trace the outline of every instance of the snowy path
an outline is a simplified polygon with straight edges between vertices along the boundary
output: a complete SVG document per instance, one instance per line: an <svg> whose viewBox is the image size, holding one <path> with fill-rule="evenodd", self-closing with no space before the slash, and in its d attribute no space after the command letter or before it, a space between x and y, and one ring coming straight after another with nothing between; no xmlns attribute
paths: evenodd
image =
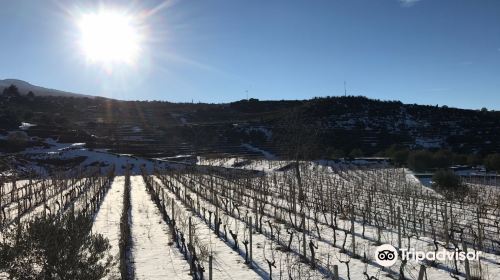
<svg viewBox="0 0 500 280"><path fill-rule="evenodd" d="M107 279L120 279L119 260L119 249L120 227L120 219L123 206L124 182L124 176L116 176L97 214L93 225L92 232L95 233L101 234L109 240L111 246L110 253L113 257L113 264L110 272L107 277Z"/></svg>
<svg viewBox="0 0 500 280"><path fill-rule="evenodd" d="M189 265L182 255L174 246L171 239L171 234L167 225L163 220L159 211L148 193L144 182L141 176L131 176L131 223L132 245L132 256L136 279L192 279L189 275Z"/></svg>

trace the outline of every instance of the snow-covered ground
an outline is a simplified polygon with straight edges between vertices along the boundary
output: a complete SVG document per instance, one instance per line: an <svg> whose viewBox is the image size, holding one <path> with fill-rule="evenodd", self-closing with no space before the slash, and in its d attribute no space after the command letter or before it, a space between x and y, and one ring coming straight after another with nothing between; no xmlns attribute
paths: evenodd
<svg viewBox="0 0 500 280"><path fill-rule="evenodd" d="M148 172L152 172L155 166L158 168L165 168L169 166L169 164L161 161L151 160L133 156L114 154L101 150L86 149L85 143L60 143L50 138L45 140L45 143L49 145L49 147L35 147L26 149L22 154L33 160L58 159L56 160L74 159L80 157L86 157L79 165L82 168L99 165L104 166L116 165L116 174L123 175L125 169L128 163L132 166L131 171L134 174L139 174L141 166L145 166Z"/></svg>
<svg viewBox="0 0 500 280"><path fill-rule="evenodd" d="M276 269L272 272L273 279L279 279L280 277L289 276L298 277L298 271L315 279L322 279L325 277L320 272L310 268L309 265L301 262L301 256L294 252L300 251L300 247L293 247L291 251L287 252L276 249L284 247L280 243L270 239L268 234L259 234L254 228L253 233L253 265L265 274L269 274L268 265L266 259L271 260L275 260ZM239 219L227 213L222 215L222 219L227 226L227 234L232 246L234 243L234 239L232 242L229 230L231 230L238 235L239 246L243 251L243 246L241 242L249 239L249 224L243 219ZM215 212L216 206L211 203L206 199L187 189L183 188L184 183L171 177L172 182L176 185L187 191L189 196L195 201L199 201L201 206L209 211ZM248 213L252 210L241 206L240 211ZM286 233L286 230L281 231ZM223 212L221 207L221 214Z"/></svg>
<svg viewBox="0 0 500 280"><path fill-rule="evenodd" d="M373 253L375 249L378 232L376 226L367 224L363 227L361 217L357 216L353 225L356 238L357 254L361 254L361 258L351 258L340 250L343 242L348 253L352 248L351 221L340 216L335 234L328 222L332 219L331 213L319 213L319 227L315 228L315 217L314 205L321 205L322 199L319 194L326 193L318 187L323 185L323 190L336 186L336 196L340 196L338 203L345 202L348 210L353 204L361 211L366 207L366 196L371 193L371 200L377 205L375 210L387 220L390 215L388 205L392 204L394 210L397 204L403 209L402 215L405 231L402 242L403 247L410 246L418 250L434 251L434 244L430 233L431 227L428 223L433 221L440 239L443 235L442 217L434 219L434 211L443 211L443 206L425 207L433 201L444 202L440 195L422 185L415 177L404 170L389 168L371 168L344 165L331 167L317 166L310 164L301 167L307 190L307 197L311 197L311 205L307 212L307 240L312 239L318 246L317 255L323 267L332 264L339 264L339 270L342 277L347 276L347 267L338 260L346 261L350 259L350 274L353 280L365 278L364 272L381 279L398 277L400 262L390 269L381 270L379 266L375 265ZM251 213L253 208L244 205L253 205L253 199L265 199L266 203L264 209L264 224L269 220L276 230L281 227L281 233L286 236L287 229L281 220L293 219L294 215L289 212L290 203L280 196L279 186L291 184L295 176L293 173L277 173L270 171L267 180L257 178L254 182L244 181L244 189L238 188L234 181L207 175L186 176L183 183L188 186L189 196L196 201L199 197L189 188L202 189L201 193L211 193L214 187L218 197L226 203L232 200L238 204L238 212ZM455 277L462 280L464 276L464 262L456 263L460 273L454 276L455 264L451 261L443 261L433 266L427 265L427 274L430 279L445 279ZM476 210L464 204L454 205L448 202L448 212L453 211L453 218L449 216L447 220L453 219L455 226L465 226L474 228L477 224L472 214ZM477 262L470 262L475 274L481 273L484 280L500 273L500 258L494 254L482 252L482 271L478 273ZM394 227L387 226L381 230L381 243L397 244L397 233ZM412 211L419 212L418 217L423 218L427 228L426 233L412 231ZM238 229L240 238L246 226L228 212L226 216L226 224ZM484 237L493 238L491 231L496 228L487 218L496 216L490 210L489 214L481 218L482 225L489 230ZM417 275L421 263L411 261L405 266L406 275ZM271 244L269 226L264 226L265 235L255 236L255 242L260 238L259 244ZM295 231L295 238L292 244L293 249L300 252L301 234ZM256 264L262 263L264 249L259 253L262 248L254 252ZM237 161L224 160L217 162L222 165L236 165ZM201 199L202 207L214 210L208 201ZM281 253L276 252L277 259L281 261L285 258ZM243 189L245 197L234 200ZM491 197L498 197L498 193L491 193ZM253 163L246 163L242 166L248 167ZM254 196L257 189L261 196ZM362 261L366 252L367 262ZM273 187L262 188L262 184ZM373 193L372 186L378 186ZM417 230L422 230L419 223ZM336 234L337 241L332 240ZM408 231L413 234L408 237ZM440 247L445 245L440 241ZM304 273L308 270L302 269Z"/></svg>
<svg viewBox="0 0 500 280"><path fill-rule="evenodd" d="M143 180L141 176L131 176L131 212L132 256L135 279L193 279L189 275L189 266L180 252L176 250L175 246L171 239L172 235L167 225L163 220L161 214L148 193Z"/></svg>
<svg viewBox="0 0 500 280"><path fill-rule="evenodd" d="M293 161L227 159L200 159L198 164L240 169L251 169L262 171L247 178L225 174L206 174L207 168L199 167L199 173L194 169L186 173L170 173L151 177L162 190L163 198L175 206L177 226L184 230L189 216L192 220L197 244L213 254L214 279L269 279L268 260L276 260L272 273L272 279L327 279L333 265L338 265L341 279L367 279L367 274L381 280L398 278L401 260L392 267L383 269L375 263L374 254L379 234L381 243L398 244L398 234L394 222L395 207L402 208L400 220L403 226L402 245L425 251L434 251L434 234L440 249L444 249L445 221L451 220L450 225L468 230L463 232L465 240L475 244L470 231L477 229L478 223L483 231L482 240L490 250L497 250L498 210L494 208L500 189L469 184L480 196L471 200L449 202L433 190L426 187L408 170L371 165L366 162L299 162L306 204L296 208L304 208L304 230L299 229L293 220L301 220L302 216L291 211L291 186L298 184ZM173 241L170 229L148 190L142 176L131 176L131 259L136 279L193 279L189 274L189 265ZM110 240L112 256L117 257L125 178L119 175L114 180L96 216L93 231L102 234ZM442 261L435 264L409 261L404 268L406 277L415 279L421 264L426 264L428 279L464 279L465 267L463 262ZM480 273L477 262L472 262L471 267L485 279L493 279L500 274L500 257L486 248L482 253ZM244 264L245 250L242 241L248 239L249 231L248 217L256 217L256 208L263 224L262 234L253 229L253 267ZM83 144L56 144L40 153L45 155L105 154L101 151L88 151ZM214 224L203 217L202 211L220 212L223 225L228 234L227 240L214 234ZM305 253L302 245L310 242L316 246L316 269L302 261L304 253L309 258L311 252L308 244ZM138 166L144 163L150 173L154 163L139 158L117 156L122 159L114 164L126 164L135 159ZM119 278L119 263L115 263L108 279ZM476 216L477 208L472 201L477 201L485 207L480 217ZM229 231L237 233L239 249L233 250L234 240ZM208 264L205 254L201 259L208 279ZM61 190L55 197L64 196L69 190ZM12 183L6 183L4 190L12 190ZM291 235L290 250L284 250ZM26 185L28 181L19 181L17 187ZM51 208L55 203L54 198L48 199ZM1 198L3 203L9 201L9 196ZM367 219L365 224L365 215L378 215ZM173 188L178 188L180 194L174 194ZM194 203L189 205L186 196ZM447 214L448 218L442 217L443 211ZM456 265L460 273L454 273ZM106 155L100 159L110 160ZM354 249L358 256L353 258ZM335 228L331 222L336 219ZM84 179L73 183L82 183ZM454 250L451 244L448 250Z"/></svg>
<svg viewBox="0 0 500 280"><path fill-rule="evenodd" d="M267 159L274 159L278 158L274 155L266 151L251 145L247 143L245 144L243 144L241 145L251 151L260 153Z"/></svg>
<svg viewBox="0 0 500 280"><path fill-rule="evenodd" d="M278 171L285 167L289 166L296 163L296 161L290 160L277 160L271 153L267 159L251 159L231 157L223 158L212 158L198 157L197 164L202 165L215 166L229 168L236 168L249 170L266 171L264 172ZM321 160L310 162L300 161L300 165L307 165L311 168L330 167L342 168L369 167L374 167L381 168L390 166L386 158L356 158L358 159ZM260 149L255 151L260 152Z"/></svg>
<svg viewBox="0 0 500 280"><path fill-rule="evenodd" d="M101 234L108 239L111 246L109 253L113 258L113 263L109 274L105 279L120 279L119 258L120 221L123 206L124 184L124 176L117 176L114 180L95 218L92 230L93 233Z"/></svg>
<svg viewBox="0 0 500 280"><path fill-rule="evenodd" d="M202 219L194 215L191 215L191 210L176 199L175 195L166 188L164 188L169 198L175 201L175 207L181 216L186 217L191 216L195 231L200 243L207 247L213 255L213 275L214 279L247 279L251 280L256 279L263 279L256 272L245 265L243 257L229 247L224 241L217 237L215 233L211 229ZM208 263L204 260L206 272L208 272ZM154 178L158 184L162 184L158 178Z"/></svg>
<svg viewBox="0 0 500 280"><path fill-rule="evenodd" d="M22 122L20 127L19 125L19 129L23 130L27 130L31 127L37 126L35 125L37 124L32 124L27 122Z"/></svg>

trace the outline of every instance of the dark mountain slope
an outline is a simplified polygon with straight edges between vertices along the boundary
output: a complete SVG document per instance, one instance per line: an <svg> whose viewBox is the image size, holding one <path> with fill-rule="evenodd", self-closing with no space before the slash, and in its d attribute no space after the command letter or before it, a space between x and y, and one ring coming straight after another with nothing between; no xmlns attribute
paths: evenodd
<svg viewBox="0 0 500 280"><path fill-rule="evenodd" d="M80 139L96 147L106 147L118 152L155 156L166 156L185 153L200 153L255 154L255 148L252 152L245 143L281 156L293 157L298 155L302 157L326 158L341 154L347 155L356 150L355 154L374 155L395 144L413 149L448 149L458 153L474 153L483 154L500 151L500 112L477 111L443 107L403 104L397 101L382 101L353 96L320 98L290 101L260 101L253 99L224 104L204 104L134 101L123 101L101 98L83 98L52 96L42 97L35 91L35 97L8 98L3 95L0 99L0 122L4 129L11 129L21 122L36 123L37 127L30 128L29 134L44 137L51 136L73 141Z"/></svg>

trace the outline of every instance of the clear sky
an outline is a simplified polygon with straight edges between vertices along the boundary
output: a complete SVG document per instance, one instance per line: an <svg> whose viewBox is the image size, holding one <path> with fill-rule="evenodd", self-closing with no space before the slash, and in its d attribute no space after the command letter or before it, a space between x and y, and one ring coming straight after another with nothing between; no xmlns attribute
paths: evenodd
<svg viewBox="0 0 500 280"><path fill-rule="evenodd" d="M124 1L0 0L0 79L9 78L21 79L40 86L81 93L131 100L151 100L219 102L229 102L250 97L262 99L304 99L316 96L343 95L346 80L348 93L387 100L400 100L406 103L435 104L467 108L481 108L500 109L500 0L302 0L234 0ZM111 71L85 57L80 46L78 18L99 8L125 10L129 14L141 15L141 46L134 63L114 64Z"/></svg>

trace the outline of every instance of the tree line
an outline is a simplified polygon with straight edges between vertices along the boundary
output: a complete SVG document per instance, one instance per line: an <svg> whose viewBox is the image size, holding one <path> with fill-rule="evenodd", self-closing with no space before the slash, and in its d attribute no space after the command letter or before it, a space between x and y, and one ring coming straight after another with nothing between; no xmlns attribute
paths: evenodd
<svg viewBox="0 0 500 280"><path fill-rule="evenodd" d="M448 168L454 165L461 165L476 166L483 165L489 171L500 172L500 153L482 154L466 154L456 153L446 149L430 150L411 150L405 147L397 146L395 145L380 154L391 158L394 164L407 167L418 172L428 171Z"/></svg>

